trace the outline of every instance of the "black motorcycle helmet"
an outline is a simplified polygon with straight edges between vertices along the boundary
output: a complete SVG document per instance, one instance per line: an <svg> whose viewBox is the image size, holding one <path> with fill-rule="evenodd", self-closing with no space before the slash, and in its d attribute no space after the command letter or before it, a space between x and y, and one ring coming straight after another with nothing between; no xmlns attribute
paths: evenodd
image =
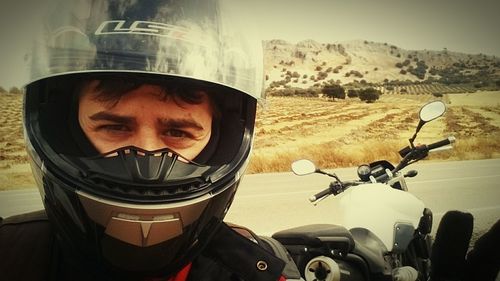
<svg viewBox="0 0 500 281"><path fill-rule="evenodd" d="M33 172L50 221L62 247L72 258L66 262L87 266L98 274L117 275L121 279L171 275L191 261L206 245L222 221L231 203L250 154L257 101L263 97L262 44L245 29L248 24L239 22L237 17L228 14L230 7L223 2L214 0L189 0L135 1L101 0L78 1L54 0L49 4L32 52L31 80L25 88L24 117L25 136ZM203 90L212 96L220 115L212 126L212 138L198 157L190 161L168 148L150 151L135 147L122 147L104 154L98 153L83 133L76 118L78 95L83 83L93 80L106 81L112 84L133 88L143 84L152 84L174 89L181 96L184 91Z"/></svg>

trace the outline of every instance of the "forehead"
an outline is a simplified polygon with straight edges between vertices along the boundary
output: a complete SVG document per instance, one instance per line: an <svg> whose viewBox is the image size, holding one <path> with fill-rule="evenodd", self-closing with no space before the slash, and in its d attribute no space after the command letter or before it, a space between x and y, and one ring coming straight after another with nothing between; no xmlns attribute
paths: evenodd
<svg viewBox="0 0 500 281"><path fill-rule="evenodd" d="M86 83L81 87L79 101L79 113L103 110L110 111L131 116L133 112L146 105L151 110L148 116L170 116L175 112L178 114L194 114L199 117L220 119L220 112L218 107L211 96L201 89L194 90L193 88L185 90L182 88L173 88L163 87L157 84L137 84L132 86L125 84L121 84L116 87L111 87L115 82L107 84L100 80L93 80Z"/></svg>
<svg viewBox="0 0 500 281"><path fill-rule="evenodd" d="M209 93L209 88L199 84L174 81L152 83L148 81L143 81L131 79L129 80L121 78L116 78L112 79L96 79L85 81L81 84L79 92L80 100L83 98L90 98L96 101L109 103L111 105L116 105L122 98L131 94L138 94L136 93L155 95L158 99L165 100L173 99L178 105L187 104L200 104L208 102L212 103L213 97Z"/></svg>

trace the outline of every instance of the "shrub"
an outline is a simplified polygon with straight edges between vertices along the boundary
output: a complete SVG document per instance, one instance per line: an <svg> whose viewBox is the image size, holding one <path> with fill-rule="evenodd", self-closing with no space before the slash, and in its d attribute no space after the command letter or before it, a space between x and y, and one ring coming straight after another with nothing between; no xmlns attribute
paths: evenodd
<svg viewBox="0 0 500 281"><path fill-rule="evenodd" d="M347 96L350 98L354 98L359 97L359 92L357 90L353 89L349 89L347 93Z"/></svg>
<svg viewBox="0 0 500 281"><path fill-rule="evenodd" d="M415 68L409 68L408 71L412 74L416 76L420 79L424 79L425 77L426 72L428 68L424 61L419 61L415 64L417 64L417 67Z"/></svg>
<svg viewBox="0 0 500 281"><path fill-rule="evenodd" d="M4 88L0 86L0 93L6 93L7 92Z"/></svg>
<svg viewBox="0 0 500 281"><path fill-rule="evenodd" d="M336 99L334 98L341 99L345 99L346 93L345 95L345 91L343 87L337 84L328 84L323 87L321 91L324 95L332 99Z"/></svg>
<svg viewBox="0 0 500 281"><path fill-rule="evenodd" d="M372 103L377 100L379 99L381 92L371 87L361 90L359 93L359 97L361 101L364 101L368 103Z"/></svg>
<svg viewBox="0 0 500 281"><path fill-rule="evenodd" d="M352 70L351 69L350 74L354 75L354 76L359 78L363 78L363 74L358 71L354 70Z"/></svg>
<svg viewBox="0 0 500 281"><path fill-rule="evenodd" d="M329 75L325 72L320 71L319 73L318 71L318 78L316 79L321 80L322 80L326 78L326 77Z"/></svg>
<svg viewBox="0 0 500 281"><path fill-rule="evenodd" d="M311 88L307 89L298 88L294 87L288 87L288 88L276 90L268 91L269 96L281 96L288 97L292 96L313 97L317 97L318 93L312 89Z"/></svg>

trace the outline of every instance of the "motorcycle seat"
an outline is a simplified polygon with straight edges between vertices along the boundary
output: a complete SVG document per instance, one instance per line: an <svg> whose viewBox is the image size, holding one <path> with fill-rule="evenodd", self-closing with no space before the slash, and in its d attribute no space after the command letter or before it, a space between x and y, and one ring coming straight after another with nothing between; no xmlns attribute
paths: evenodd
<svg viewBox="0 0 500 281"><path fill-rule="evenodd" d="M322 247L326 246L332 250L339 250L345 253L351 252L354 248L354 240L350 232L345 227L331 224L313 224L287 229L273 234L272 237L280 242L284 245L301 245L307 247Z"/></svg>

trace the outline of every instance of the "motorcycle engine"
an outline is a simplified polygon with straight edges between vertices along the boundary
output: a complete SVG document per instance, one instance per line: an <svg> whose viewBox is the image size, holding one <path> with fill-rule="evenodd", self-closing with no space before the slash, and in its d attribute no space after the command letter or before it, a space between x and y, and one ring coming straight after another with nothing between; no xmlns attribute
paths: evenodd
<svg viewBox="0 0 500 281"><path fill-rule="evenodd" d="M342 260L335 260L327 256L318 256L311 259L307 264L304 270L304 276L306 281L354 281L365 280L364 276L363 276L359 270L348 263Z"/></svg>

